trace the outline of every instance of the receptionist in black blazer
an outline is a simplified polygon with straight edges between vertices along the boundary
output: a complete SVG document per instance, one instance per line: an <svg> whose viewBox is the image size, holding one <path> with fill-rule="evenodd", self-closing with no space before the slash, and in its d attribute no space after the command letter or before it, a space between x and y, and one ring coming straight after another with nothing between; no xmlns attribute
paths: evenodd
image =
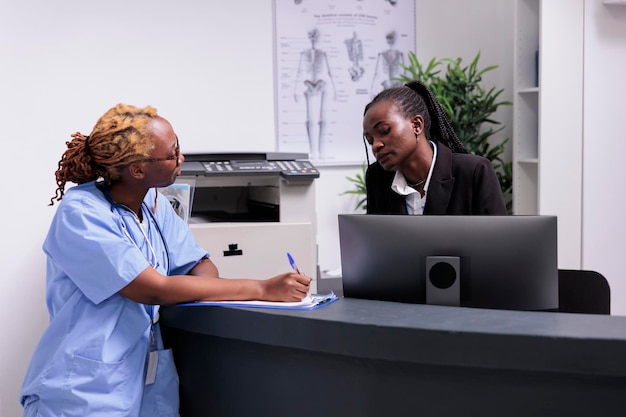
<svg viewBox="0 0 626 417"><path fill-rule="evenodd" d="M498 178L489 160L481 156L468 154L464 146L457 137L446 114L432 91L420 81L412 81L401 87L381 91L365 108L363 123L364 138L370 145L376 161L368 167L366 174L367 214L438 214L461 215L506 215L507 211Z"/></svg>

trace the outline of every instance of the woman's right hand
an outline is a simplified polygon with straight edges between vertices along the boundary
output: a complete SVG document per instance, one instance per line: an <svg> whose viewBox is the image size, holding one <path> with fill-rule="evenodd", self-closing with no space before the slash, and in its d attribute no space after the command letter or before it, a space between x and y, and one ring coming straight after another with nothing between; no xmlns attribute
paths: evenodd
<svg viewBox="0 0 626 417"><path fill-rule="evenodd" d="M300 273L294 272L288 272L276 276L263 281L262 280L263 294L262 299L266 301L272 301L295 302L300 301L306 296L310 289L312 278Z"/></svg>

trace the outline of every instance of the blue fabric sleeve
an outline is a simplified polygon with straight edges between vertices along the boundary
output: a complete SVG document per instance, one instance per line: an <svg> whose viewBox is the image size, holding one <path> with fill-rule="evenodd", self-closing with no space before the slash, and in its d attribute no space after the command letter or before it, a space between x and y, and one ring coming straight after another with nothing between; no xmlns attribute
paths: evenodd
<svg viewBox="0 0 626 417"><path fill-rule="evenodd" d="M74 197L74 193L68 193L59 207L53 220L47 237L44 243L44 250L49 257L48 268L49 279L53 280L64 274L94 303L98 304L119 291L150 265L143 255L124 234L116 212L110 210L110 205L90 198Z"/></svg>

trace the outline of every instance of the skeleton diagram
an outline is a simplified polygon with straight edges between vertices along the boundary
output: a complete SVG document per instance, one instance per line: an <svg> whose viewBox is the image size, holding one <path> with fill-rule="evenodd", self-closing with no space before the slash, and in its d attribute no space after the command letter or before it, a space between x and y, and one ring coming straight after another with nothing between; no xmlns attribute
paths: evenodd
<svg viewBox="0 0 626 417"><path fill-rule="evenodd" d="M404 85L401 81L396 80L396 78L402 75L404 71L402 67L404 64L404 56L401 51L393 49L396 39L396 32L392 31L386 35L386 39L389 46L389 49L379 53L377 59L376 66L371 88L371 95L374 96L380 89L376 88L379 84L383 89L385 89Z"/></svg>
<svg viewBox="0 0 626 417"><path fill-rule="evenodd" d="M306 126L309 143L309 155L313 160L324 156L323 147L325 142L324 138L326 125L325 117L325 104L329 85L335 97L335 88L326 53L315 46L319 38L319 32L316 28L308 32L308 37L311 43L311 48L301 52L295 81L294 100L298 102L300 94L304 94L306 105Z"/></svg>
<svg viewBox="0 0 626 417"><path fill-rule="evenodd" d="M345 43L348 51L348 55L352 65L348 70L351 77L352 81L358 81L361 77L365 71L361 64L364 59L362 41L357 37L357 33L354 31L353 37L345 40Z"/></svg>

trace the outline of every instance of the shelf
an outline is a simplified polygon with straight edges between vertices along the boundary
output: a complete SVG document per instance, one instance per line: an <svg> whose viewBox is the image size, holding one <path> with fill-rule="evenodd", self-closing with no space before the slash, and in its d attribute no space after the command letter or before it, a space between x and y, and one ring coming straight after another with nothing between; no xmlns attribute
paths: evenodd
<svg viewBox="0 0 626 417"><path fill-rule="evenodd" d="M583 251L582 243L583 195L583 134L584 88L585 0L515 0L513 105L512 160L513 181L512 185L513 213L534 215L549 214L558 216L558 265L580 268ZM565 159L569 162L561 167Z"/></svg>
<svg viewBox="0 0 626 417"><path fill-rule="evenodd" d="M516 93L519 94L538 94L539 92L539 87L530 87L526 88L523 88L516 90Z"/></svg>
<svg viewBox="0 0 626 417"><path fill-rule="evenodd" d="M513 201L514 214L519 215L533 215L538 213L538 195L537 191L538 171L538 163L530 163L525 162L519 163L514 167L514 174L513 183L521 190Z"/></svg>
<svg viewBox="0 0 626 417"><path fill-rule="evenodd" d="M538 94L519 94L514 99L514 123L513 127L514 131L513 148L513 160L529 160L538 158L539 140L538 99Z"/></svg>
<svg viewBox="0 0 626 417"><path fill-rule="evenodd" d="M538 184L540 139L539 130L539 104L540 100L539 75L540 16L541 0L516 0L515 11L514 64L513 133L512 145L513 149L513 214L537 214L539 190Z"/></svg>
<svg viewBox="0 0 626 417"><path fill-rule="evenodd" d="M515 89L528 89L538 87L538 66L539 32L540 0L517 0L515 12L515 52L514 56L515 64Z"/></svg>

